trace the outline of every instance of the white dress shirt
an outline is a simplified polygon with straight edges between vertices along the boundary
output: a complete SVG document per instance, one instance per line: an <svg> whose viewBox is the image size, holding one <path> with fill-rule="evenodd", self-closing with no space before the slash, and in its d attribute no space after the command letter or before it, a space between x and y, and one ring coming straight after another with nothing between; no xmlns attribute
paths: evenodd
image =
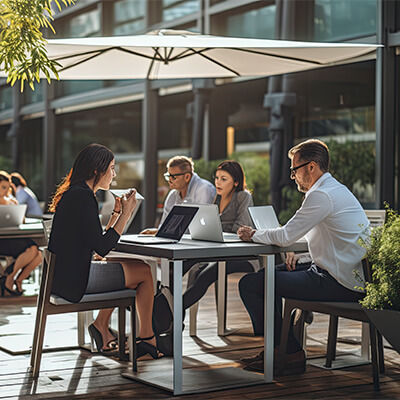
<svg viewBox="0 0 400 400"><path fill-rule="evenodd" d="M351 290L360 291L363 285L361 281L355 278L356 270L364 280L361 260L366 251L357 243L360 237L366 238L369 231L369 222L364 211L355 196L349 191L347 187L341 184L328 173L324 173L305 195L302 205L293 217L281 228L256 231L252 238L254 242L286 246L291 245L304 235L307 240L310 254L315 264L326 271L345 287Z"/></svg>
<svg viewBox="0 0 400 400"><path fill-rule="evenodd" d="M163 214L160 223L160 227L175 204L178 205L183 203L202 204L208 204L212 203L215 196L216 192L215 186L208 181L199 177L197 173L193 173L193 174L190 180L187 193L183 200L180 195L178 190L174 189L169 192L165 201L164 204Z"/></svg>

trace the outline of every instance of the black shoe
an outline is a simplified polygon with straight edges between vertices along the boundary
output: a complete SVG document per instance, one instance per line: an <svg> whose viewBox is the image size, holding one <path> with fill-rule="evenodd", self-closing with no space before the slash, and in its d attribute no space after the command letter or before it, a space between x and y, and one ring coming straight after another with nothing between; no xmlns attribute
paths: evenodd
<svg viewBox="0 0 400 400"><path fill-rule="evenodd" d="M304 322L309 325L313 322L314 315L313 312L309 311L305 311L304 318Z"/></svg>
<svg viewBox="0 0 400 400"><path fill-rule="evenodd" d="M88 327L89 334L94 341L96 345L98 351L104 353L110 352L114 352L118 349L118 345L116 340L114 339L110 340L107 344L107 348L103 350L104 343L103 338L100 331L95 327L93 323Z"/></svg>
<svg viewBox="0 0 400 400"><path fill-rule="evenodd" d="M150 340L154 338L156 336L154 335L150 337L142 338L138 337L137 340L139 340L136 345L137 353L137 358L144 356L144 355L149 354L153 359L157 359L165 356L159 351L157 347L147 342L146 341L146 340Z"/></svg>
<svg viewBox="0 0 400 400"><path fill-rule="evenodd" d="M6 287L5 282L6 284L6 276L2 276L0 282L1 297L17 297L22 295L22 292L15 291Z"/></svg>
<svg viewBox="0 0 400 400"><path fill-rule="evenodd" d="M264 356L264 350L262 351L256 355L251 357L243 357L238 361L244 364L250 364L256 361L258 361L263 360Z"/></svg>

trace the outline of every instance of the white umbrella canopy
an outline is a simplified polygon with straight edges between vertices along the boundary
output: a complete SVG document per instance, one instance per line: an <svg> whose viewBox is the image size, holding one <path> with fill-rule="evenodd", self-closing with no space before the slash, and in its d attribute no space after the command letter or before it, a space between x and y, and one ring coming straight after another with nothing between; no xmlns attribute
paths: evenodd
<svg viewBox="0 0 400 400"><path fill-rule="evenodd" d="M197 34L185 31L162 30L143 35L115 37L103 37L60 39L48 40L46 47L49 58L56 61L62 66L59 70L60 79L81 80L125 79L219 78L241 76L271 76L338 64L351 62L360 57L373 54L379 45L305 42L222 37Z"/></svg>

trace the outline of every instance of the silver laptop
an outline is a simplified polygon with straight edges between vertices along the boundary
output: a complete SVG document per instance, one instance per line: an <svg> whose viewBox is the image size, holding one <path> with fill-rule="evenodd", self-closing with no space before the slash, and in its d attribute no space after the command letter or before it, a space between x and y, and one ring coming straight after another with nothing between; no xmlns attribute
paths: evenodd
<svg viewBox="0 0 400 400"><path fill-rule="evenodd" d="M275 229L280 227L280 225L273 206L270 205L266 206L254 206L248 208L250 215L257 230L258 229ZM303 236L295 242L307 242L306 238ZM298 263L307 262L302 260L300 258Z"/></svg>
<svg viewBox="0 0 400 400"><path fill-rule="evenodd" d="M274 206L269 205L265 206L254 206L248 208L250 215L257 230L258 229L277 229L280 225L273 207Z"/></svg>
<svg viewBox="0 0 400 400"><path fill-rule="evenodd" d="M241 242L237 234L233 233L227 233L223 232L217 204L195 204L199 209L189 226L190 235L193 240L200 240L218 242L224 243L225 242Z"/></svg>
<svg viewBox="0 0 400 400"><path fill-rule="evenodd" d="M0 228L7 227L16 227L23 223L25 214L26 213L27 205L25 204L21 204L17 205L0 205Z"/></svg>
<svg viewBox="0 0 400 400"><path fill-rule="evenodd" d="M170 212L155 236L143 235L124 235L120 240L121 243L150 244L162 244L175 243L179 242L198 210L198 206L181 206L175 205Z"/></svg>

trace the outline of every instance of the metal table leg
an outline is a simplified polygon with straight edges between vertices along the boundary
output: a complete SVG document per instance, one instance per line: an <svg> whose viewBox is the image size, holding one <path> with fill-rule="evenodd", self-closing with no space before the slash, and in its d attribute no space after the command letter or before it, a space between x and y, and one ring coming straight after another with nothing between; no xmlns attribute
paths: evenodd
<svg viewBox="0 0 400 400"><path fill-rule="evenodd" d="M265 295L264 324L264 374L265 382L273 382L273 366L274 344L274 333L275 293L275 259L274 255L267 255L269 256L262 255L262 264L265 268Z"/></svg>
<svg viewBox="0 0 400 400"><path fill-rule="evenodd" d="M174 395L182 394L182 352L183 348L182 343L182 320L183 316L182 305L182 279L183 261L173 261L173 281L174 293L173 300L174 312L173 335L173 346L174 350L173 361L173 391Z"/></svg>

